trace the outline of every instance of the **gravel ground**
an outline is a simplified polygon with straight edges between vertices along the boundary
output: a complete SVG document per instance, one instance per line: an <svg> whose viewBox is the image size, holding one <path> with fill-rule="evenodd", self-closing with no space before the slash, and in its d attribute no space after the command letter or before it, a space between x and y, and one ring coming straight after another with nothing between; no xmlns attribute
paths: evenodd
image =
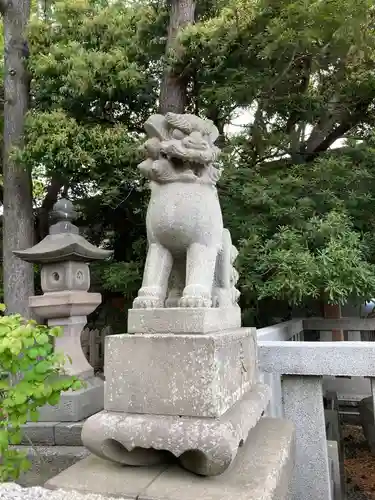
<svg viewBox="0 0 375 500"><path fill-rule="evenodd" d="M343 425L343 434L345 453L345 467L347 491L347 500L375 500L375 457L372 456L365 440L361 427L352 425Z"/></svg>

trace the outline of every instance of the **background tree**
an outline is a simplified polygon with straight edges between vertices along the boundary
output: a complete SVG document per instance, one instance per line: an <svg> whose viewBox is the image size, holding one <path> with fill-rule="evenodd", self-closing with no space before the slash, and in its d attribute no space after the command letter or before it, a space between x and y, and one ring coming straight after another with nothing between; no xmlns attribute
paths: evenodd
<svg viewBox="0 0 375 500"><path fill-rule="evenodd" d="M188 94L187 89L189 82L189 74L184 72L176 71L173 65L173 59L178 59L183 57L183 48L180 42L180 36L183 29L194 23L195 17L195 0L169 0L168 4L169 12L168 34L166 46L166 64L164 70L160 93L160 103L159 107L161 115L169 112L182 113L186 110L188 103Z"/></svg>
<svg viewBox="0 0 375 500"><path fill-rule="evenodd" d="M27 29L30 13L30 0L1 0L0 7L3 18L4 42L4 122L3 131L4 141L2 154L3 162L3 266L4 294L8 313L18 312L25 317L29 317L28 300L29 296L33 294L33 265L23 262L12 254L13 250L17 248L27 248L33 244L33 221L31 183L31 170L14 156L15 149L23 147L25 118L28 109L29 99L29 78L25 64L28 56Z"/></svg>
<svg viewBox="0 0 375 500"><path fill-rule="evenodd" d="M326 301L343 302L353 297L359 300L372 295L374 270L373 219L374 166L373 141L374 58L373 7L365 0L310 1L308 10L303 0L274 2L245 0L225 2L208 0L196 5L193 23L187 23L172 40L167 35L172 12L168 3L144 0L129 3L81 0L56 2L48 19L34 19L29 32L31 88L31 109L27 122L27 145L20 157L44 187L37 206L37 237L42 237L46 230L46 214L60 191L66 191L81 206L81 225L94 243L114 248L114 260L96 268L97 281L110 295L125 294L129 304L138 287L145 253L144 215L148 194L136 169L139 143L143 140L143 121L163 103L158 98L167 73L186 86L186 109L214 120L222 135L224 175L219 189L224 215L240 251L242 303L248 323L271 321L269 299L278 299L282 304L307 303L310 298L323 297ZM230 126L237 115L241 116L242 127Z"/></svg>

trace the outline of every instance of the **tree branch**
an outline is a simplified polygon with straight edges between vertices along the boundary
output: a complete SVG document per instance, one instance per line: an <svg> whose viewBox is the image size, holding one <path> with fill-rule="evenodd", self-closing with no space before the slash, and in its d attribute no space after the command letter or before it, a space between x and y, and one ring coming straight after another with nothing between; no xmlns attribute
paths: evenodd
<svg viewBox="0 0 375 500"><path fill-rule="evenodd" d="M64 185L64 181L60 178L56 177L53 177L49 185L38 214L38 239L40 240L44 238L48 233L48 219L49 213L52 209L57 200L60 191Z"/></svg>
<svg viewBox="0 0 375 500"><path fill-rule="evenodd" d="M351 113L346 112L346 116L343 115L337 119L331 118L322 128L319 135L319 141L317 134L315 137L313 142L310 137L305 151L306 161L313 159L318 154L325 151L337 140L363 120L364 115L375 98L375 95L371 95L357 103Z"/></svg>

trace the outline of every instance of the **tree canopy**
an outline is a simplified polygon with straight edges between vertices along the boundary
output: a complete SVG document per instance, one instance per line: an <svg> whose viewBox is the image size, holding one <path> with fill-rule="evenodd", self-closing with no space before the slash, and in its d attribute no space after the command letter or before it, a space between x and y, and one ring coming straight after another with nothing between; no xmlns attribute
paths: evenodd
<svg viewBox="0 0 375 500"><path fill-rule="evenodd" d="M261 299L270 298L294 304L318 297L333 303L367 299L375 293L374 199L375 177L374 107L375 95L375 10L370 0L207 0L197 3L193 21L178 34L178 46L166 52L171 2L142 0L123 1L87 0L50 1L48 9L34 10L29 27L30 110L26 122L26 147L17 152L17 160L33 173L37 239L46 235L48 211L60 192L68 193L80 208L80 223L91 242L114 248L114 261L94 268L98 283L110 292L123 293L130 302L139 285L146 244L144 220L149 193L136 168L139 158L138 146L143 139L143 121L159 108L160 87L167 68L186 85L186 110L212 119L219 128L224 172L219 190L225 221L240 252L239 261L243 309L256 313ZM241 126L234 125L240 116Z"/></svg>

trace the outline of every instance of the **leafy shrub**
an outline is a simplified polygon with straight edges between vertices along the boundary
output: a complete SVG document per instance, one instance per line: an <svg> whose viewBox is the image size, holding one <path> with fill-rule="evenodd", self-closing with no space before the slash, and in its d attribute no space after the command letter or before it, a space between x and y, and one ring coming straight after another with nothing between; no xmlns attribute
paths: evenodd
<svg viewBox="0 0 375 500"><path fill-rule="evenodd" d="M25 454L11 446L20 444L22 439L22 427L28 420L37 421L39 417L38 409L47 404L54 405L59 403L61 392L68 390L78 390L82 385L78 379L64 374L63 367L65 359L63 354L55 353L53 349L53 339L60 335L62 331L60 327L49 328L38 324L32 320L27 321L18 314L0 317L0 396L1 400L0 411L0 481L16 480L21 472L25 471L31 466ZM5 306L0 303L0 310L4 312Z"/></svg>

